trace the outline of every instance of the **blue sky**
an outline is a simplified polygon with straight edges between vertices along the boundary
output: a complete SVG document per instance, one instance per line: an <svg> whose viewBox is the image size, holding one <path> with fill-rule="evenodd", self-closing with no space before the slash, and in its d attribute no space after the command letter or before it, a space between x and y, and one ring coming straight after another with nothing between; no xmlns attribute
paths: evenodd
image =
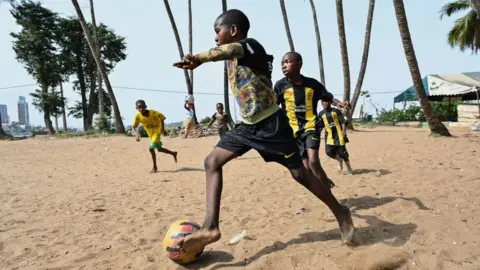
<svg viewBox="0 0 480 270"><path fill-rule="evenodd" d="M141 5L136 1L96 0L97 20L106 24L126 38L128 58L119 64L110 77L113 86L168 90L173 91L186 91L183 72L171 66L180 58L163 2L159 0L143 0ZM446 43L446 36L455 18L440 20L438 12L448 0L404 0L412 36L422 75L442 73L456 73L480 70L479 57L449 47ZM376 6L368 67L363 89L371 92L402 91L412 84L397 26L392 1L377 1ZM239 8L246 13L251 22L250 36L261 42L269 53L275 56L273 78L274 82L282 77L280 59L289 50L278 0L228 0L228 8ZM316 1L316 6L323 46L327 88L338 98L343 99L343 78L336 20L335 0L327 1ZM303 75L319 78L315 38L309 1L287 0L286 5L296 49L304 58ZM181 121L185 115L183 104L186 94L180 94L118 89L114 89L126 125L130 124L135 113L134 102L138 99L145 99L148 106L164 113L168 122ZM34 80L15 59L10 32L20 31L9 12L9 5L3 3L0 7L0 88L17 85L34 84ZM345 0L344 11L350 62L352 91L355 86L363 50L364 34L368 4L366 0L361 1ZM194 52L201 52L214 46L213 22L221 12L221 1L205 0L193 0L194 32ZM194 77L194 91L221 94L223 90L223 63L211 63L196 69ZM21 88L0 90L0 104L7 104L11 120L17 121L16 104L19 95L23 95L31 102L29 94L35 86ZM187 0L171 0L170 2L182 39L184 50L188 48ZM214 113L216 103L224 100L222 95L195 95L199 118ZM43 0L45 6L65 16L75 14L70 0ZM372 100L383 108L391 108L393 98L397 93L372 95ZM70 106L81 97L71 90L71 85L67 83L63 86ZM30 122L43 125L43 118L34 107L30 105ZM69 126L82 127L82 120L68 118ZM85 16L89 18L88 0L80 0Z"/></svg>

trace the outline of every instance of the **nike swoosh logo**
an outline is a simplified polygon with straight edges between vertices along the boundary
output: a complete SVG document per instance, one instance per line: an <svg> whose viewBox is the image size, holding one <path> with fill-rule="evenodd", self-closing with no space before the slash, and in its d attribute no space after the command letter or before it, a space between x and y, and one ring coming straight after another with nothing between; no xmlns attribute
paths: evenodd
<svg viewBox="0 0 480 270"><path fill-rule="evenodd" d="M319 138L317 137L312 137L313 140L319 140Z"/></svg>
<svg viewBox="0 0 480 270"><path fill-rule="evenodd" d="M285 158L287 159L291 157L296 153L294 152L288 155L284 155Z"/></svg>

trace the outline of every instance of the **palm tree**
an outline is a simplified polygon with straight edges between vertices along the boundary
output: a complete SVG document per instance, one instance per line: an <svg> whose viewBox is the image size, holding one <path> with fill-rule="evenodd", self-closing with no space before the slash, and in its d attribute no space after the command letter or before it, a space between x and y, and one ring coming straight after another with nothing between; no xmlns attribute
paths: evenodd
<svg viewBox="0 0 480 270"><path fill-rule="evenodd" d="M442 19L445 15L449 17L458 12L467 11L467 13L462 17L456 20L453 27L448 34L448 42L451 47L459 47L460 51L470 50L474 53L477 53L480 48L480 8L478 12L473 3L477 1L469 0L456 0L456 1L448 3L441 8L440 13L440 19Z"/></svg>
<svg viewBox="0 0 480 270"><path fill-rule="evenodd" d="M346 36L344 21L343 8L343 4L342 0L336 0L337 22L339 34L340 47L341 51L342 63L344 79L344 101L350 101L350 76L349 61Z"/></svg>
<svg viewBox="0 0 480 270"><path fill-rule="evenodd" d="M179 34L172 11L169 4L168 0L164 0L164 4L171 24L173 30L177 45L178 51L179 51L180 59L184 59L184 53L183 48ZM184 74L187 88L187 91L189 95L193 95L193 86L191 80L191 79L187 70L184 70ZM190 8L191 10L191 6L189 2L189 10ZM195 114L194 117L196 117Z"/></svg>
<svg viewBox="0 0 480 270"><path fill-rule="evenodd" d="M325 85L325 79L324 68L323 57L321 41L320 33L317 18L316 9L313 0L310 0L310 3L312 11L314 25L316 37L317 46L318 58L320 75L320 79L323 85Z"/></svg>
<svg viewBox="0 0 480 270"><path fill-rule="evenodd" d="M416 93L419 99L421 107L426 119L432 134L437 134L443 136L451 136L447 128L434 116L431 105L427 98L415 53L412 40L410 35L408 23L403 1L404 0L393 0L397 21L406 57Z"/></svg>
<svg viewBox="0 0 480 270"><path fill-rule="evenodd" d="M373 18L375 5L375 0L369 0L369 8L367 17L367 21L365 33L364 48L362 59L357 82L353 95L350 111L350 117L352 117L360 94L364 79L366 71L369 53L370 42L371 36L371 31L373 22Z"/></svg>
<svg viewBox="0 0 480 270"><path fill-rule="evenodd" d="M293 39L290 30L287 13L286 11L285 4L284 0L280 0L280 5L282 13L282 15L288 40L291 53L292 52L296 51L295 50L293 42Z"/></svg>
<svg viewBox="0 0 480 270"><path fill-rule="evenodd" d="M228 76L227 63L228 62L224 61L224 94L225 112L231 117L229 102L229 85ZM222 12L226 12L227 10L227 0L222 0Z"/></svg>
<svg viewBox="0 0 480 270"><path fill-rule="evenodd" d="M125 128L123 124L122 119L116 99L110 82L104 66L102 64L101 60L99 56L96 52L95 44L82 12L77 0L72 0L73 5L79 18L79 20L87 40L94 59L100 71L100 75L101 75L107 89L108 94L109 94L114 112L116 132L120 134L125 134Z"/></svg>
<svg viewBox="0 0 480 270"><path fill-rule="evenodd" d="M90 4L91 17L93 28L93 36L95 47L95 51L99 59L101 59L100 42L98 38L97 31L96 17L95 15L94 4L93 0L89 0ZM99 113L100 117L104 117L104 99L102 87L102 78L100 74L100 70L97 66L97 73L96 75L98 87L98 99ZM91 89L92 92L95 89ZM99 127L102 129L105 127Z"/></svg>
<svg viewBox="0 0 480 270"><path fill-rule="evenodd" d="M62 104L62 116L64 133L66 133L68 132L66 116L65 104L65 100L63 90L63 84L61 81L59 85L60 89L60 93Z"/></svg>

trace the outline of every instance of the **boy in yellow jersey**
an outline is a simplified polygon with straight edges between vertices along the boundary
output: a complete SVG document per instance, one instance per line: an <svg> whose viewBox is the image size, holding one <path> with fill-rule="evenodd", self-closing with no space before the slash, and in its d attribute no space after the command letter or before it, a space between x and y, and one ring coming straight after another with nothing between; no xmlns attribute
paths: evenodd
<svg viewBox="0 0 480 270"><path fill-rule="evenodd" d="M327 99L322 101L322 105L325 109L319 113L319 120L320 118L319 124L322 129L325 128L325 149L326 153L330 158L335 159L339 162L339 170L341 171L343 168L343 160L347 167L347 171L348 175L352 175L353 173L351 166L350 166L349 155L346 148L346 144L348 140L346 132L348 123L345 119L345 117L341 110L331 107L332 101Z"/></svg>
<svg viewBox="0 0 480 270"><path fill-rule="evenodd" d="M351 243L354 232L353 222L348 207L341 205L333 195L329 188L322 183L312 172L304 168L299 149L296 144L292 129L285 114L276 103L276 99L271 79L273 56L268 54L265 49L257 40L247 37L250 26L247 16L239 10L233 9L225 12L218 17L214 24L216 47L196 55L186 55L182 61L174 64L177 68L188 69L194 69L209 62L226 61L231 88L239 107L242 122L238 124L221 138L217 145L204 161L206 177L206 215L202 228L198 231L179 240L178 245L187 252L198 253L208 245L219 240L221 236L219 225L220 203L223 184L223 177L222 168L230 161L252 149L256 150L266 162L276 162L288 169L295 180L328 206L337 219L342 239L346 243ZM266 190L271 187L265 186Z"/></svg>
<svg viewBox="0 0 480 270"><path fill-rule="evenodd" d="M159 152L169 154L173 156L175 162L177 162L177 152L171 151L167 149L162 147L161 136L166 134L164 127L165 116L157 111L153 110L148 110L145 101L139 99L136 103L136 108L138 112L135 116L134 121L132 127L132 131L135 136L137 141L140 141L140 136L136 130L136 129L141 123L148 135L151 141L149 148L151 155L153 163L153 167L150 173L156 173L158 169L157 167L155 149Z"/></svg>

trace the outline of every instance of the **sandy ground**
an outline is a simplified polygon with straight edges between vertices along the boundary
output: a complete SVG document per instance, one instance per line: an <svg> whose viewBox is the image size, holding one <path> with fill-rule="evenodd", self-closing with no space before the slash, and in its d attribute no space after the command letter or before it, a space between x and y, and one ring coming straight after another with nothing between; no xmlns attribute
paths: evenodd
<svg viewBox="0 0 480 270"><path fill-rule="evenodd" d="M321 152L322 163L337 185L333 193L354 212L357 247L347 247L341 243L336 221L324 205L291 179L287 171L277 164L265 164L254 150L224 167L224 187L221 214L222 239L207 248L205 254L189 269L396 269L480 269L480 132L452 130L456 138L429 138L426 129L389 128L362 129L351 134L349 148L356 175L349 177L336 171L336 162L325 157L323 145ZM12 142L0 142L0 269L183 269L167 259L161 247L162 238L171 222L181 218L190 218L202 223L204 214L205 192L203 160L215 144L217 137L184 140L165 139L164 146L179 151L179 162L176 166L170 156L159 155L159 174L148 175L151 166L147 139L139 143L128 137L108 137L89 139L34 139ZM225 242L243 230L247 230L247 238L232 247Z"/></svg>

